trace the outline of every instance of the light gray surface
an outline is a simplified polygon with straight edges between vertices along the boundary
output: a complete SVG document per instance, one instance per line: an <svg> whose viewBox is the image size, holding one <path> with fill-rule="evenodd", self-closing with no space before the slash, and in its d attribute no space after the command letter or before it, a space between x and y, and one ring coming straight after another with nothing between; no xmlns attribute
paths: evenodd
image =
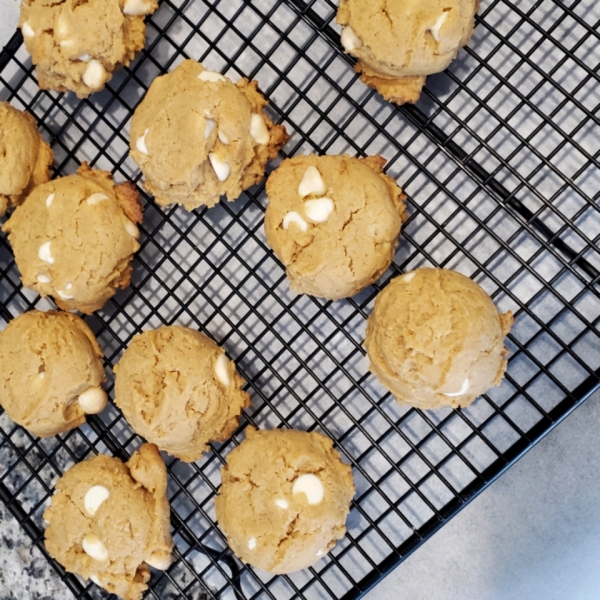
<svg viewBox="0 0 600 600"><path fill-rule="evenodd" d="M600 525L596 516L600 511L600 442L596 426L600 419L600 394L597 394L503 477L430 540L368 596L369 600L399 599L416 600L423 598L436 600L541 599L597 599L600 595L600 554L597 543ZM15 521L0 508L0 598L34 599L48 597L58 600L71 597L68 592L22 533ZM0 46L13 33L18 5L12 0L0 0Z"/></svg>

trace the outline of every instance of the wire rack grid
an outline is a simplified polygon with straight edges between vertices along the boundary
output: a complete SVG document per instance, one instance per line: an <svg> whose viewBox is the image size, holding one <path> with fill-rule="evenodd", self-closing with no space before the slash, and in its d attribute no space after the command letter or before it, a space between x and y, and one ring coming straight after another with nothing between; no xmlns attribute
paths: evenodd
<svg viewBox="0 0 600 600"><path fill-rule="evenodd" d="M256 186L234 203L206 210L161 209L146 197L141 250L135 259L133 283L88 320L103 347L112 394L113 368L134 333L173 322L201 329L225 347L246 380L254 403L234 437L192 465L168 461L176 562L166 573L153 576L148 598L357 599L465 505L600 385L599 186L600 93L598 62L600 7L592 0L482 0L473 41L445 73L430 78L419 105L396 108L362 85L340 48L335 4L327 0L166 0L148 21L147 48L130 67L119 72L104 91L86 100L40 91L18 32L0 55L0 98L32 112L56 154L56 175L71 174L82 160L114 173L116 179L140 181L140 173L127 155L130 116L154 78L190 56L233 77L255 78L270 101L270 114L292 134L283 154L318 153L382 154L388 160L387 172L398 180L409 197L409 217L392 267L377 285L346 301L332 303L290 294L283 269L267 247L262 224L266 201L264 186ZM375 295L391 277L426 264L458 269L482 285L502 310L513 310L518 318L508 341L512 356L505 382L465 410L425 412L398 406L367 371L362 342ZM215 524L213 502L226 454L241 441L247 422L263 428L290 427L321 431L334 439L345 460L352 464L357 486L346 538L312 568L286 577L271 577L236 561ZM0 414L0 497L43 553L42 514L57 478L71 465L100 451L126 458L141 444L114 405L74 432L48 439L36 439ZM0 238L0 327L25 310L51 306L23 288L5 236ZM72 576L50 561L77 598L105 597L97 587Z"/></svg>

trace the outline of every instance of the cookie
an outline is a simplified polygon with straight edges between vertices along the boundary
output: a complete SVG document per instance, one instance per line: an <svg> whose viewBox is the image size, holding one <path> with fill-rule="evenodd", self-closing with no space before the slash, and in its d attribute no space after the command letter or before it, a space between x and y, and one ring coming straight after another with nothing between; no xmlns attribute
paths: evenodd
<svg viewBox="0 0 600 600"><path fill-rule="evenodd" d="M44 515L47 526L45 533L45 545L48 553L68 571L89 579L109 592L127 600L139 600L146 589L150 574L148 565L162 571L170 566L173 546L170 530L170 509L167 497L167 469L155 445L144 444L126 464L116 458L99 455L71 467L56 484L56 490Z"/></svg>
<svg viewBox="0 0 600 600"><path fill-rule="evenodd" d="M45 437L68 431L83 424L87 415L101 412L106 405L107 397L101 386L105 379L105 373L102 362L103 354L92 332L84 321L71 313L52 311L47 312L31 311L12 320L0 334L0 403L11 419L37 436Z"/></svg>
<svg viewBox="0 0 600 600"><path fill-rule="evenodd" d="M51 177L50 168L53 162L53 152L38 132L35 120L29 113L19 111L6 102L0 102L0 217L4 215L9 208L20 205L35 186L49 181Z"/></svg>
<svg viewBox="0 0 600 600"><path fill-rule="evenodd" d="M273 124L263 111L267 103L257 90L257 82L242 79L236 84L218 73L205 70L202 65L192 60L186 60L170 73L154 80L144 99L133 114L130 143L132 159L139 165L145 177L145 187L160 205L180 204L189 211L204 205L212 208L223 195L230 201L237 199L242 192L263 179L267 161L275 157L288 138L283 126Z"/></svg>
<svg viewBox="0 0 600 600"><path fill-rule="evenodd" d="M512 313L500 314L491 299L480 286L464 275L450 270L423 268L396 278L378 295L373 312L368 321L365 345L370 363L370 370L393 395L400 404L408 404L421 409L452 408L469 406L477 397L501 383L507 366L507 350L504 346L504 339L514 322Z"/></svg>
<svg viewBox="0 0 600 600"><path fill-rule="evenodd" d="M321 434L290 430L257 431L249 426L245 441L228 455L226 464L221 470L222 484L215 502L217 521L234 553L244 562L273 574L291 573L311 566L327 553L345 533L345 524L355 490L350 466L343 463L331 440Z"/></svg>
<svg viewBox="0 0 600 600"><path fill-rule="evenodd" d="M381 156L358 159L347 156L299 156L285 161L269 177L266 188L269 201L265 216L265 231L268 242L285 267L292 291L334 300L352 296L377 280L385 272L392 262L402 224L406 218L404 196L394 180L382 172L385 161Z"/></svg>
<svg viewBox="0 0 600 600"><path fill-rule="evenodd" d="M24 286L34 290L43 297L51 295L59 307L66 310L75 309L88 314L101 308L115 293L118 288L125 288L130 284L132 255L139 249L139 231L135 223L141 222L142 215L138 192L131 183L114 184L109 173L91 169L84 163L74 175L56 179L37 187L4 225L2 230L8 233Z"/></svg>
<svg viewBox="0 0 600 600"><path fill-rule="evenodd" d="M427 76L445 70L456 57L458 51L468 43L474 28L474 18L480 4L478 0L389 0L384 3L371 0L341 0L336 21L342 25L341 41L345 51L358 59L356 68L365 84L378 90L386 100L400 104L416 102L419 98Z"/></svg>
<svg viewBox="0 0 600 600"><path fill-rule="evenodd" d="M237 426L242 409L249 405L249 395L240 389L243 381L221 348L207 336L188 328L176 326L167 326L135 336L116 367L116 402L134 431L170 454L184 461L191 462L200 458L210 442L226 440Z"/></svg>
<svg viewBox="0 0 600 600"><path fill-rule="evenodd" d="M46 0L22 0L19 22L25 45L36 68L39 88L60 91L74 91L79 98L84 98L95 92L102 90L118 68L128 66L145 44L145 16L154 12L158 6L156 0L66 0L59 2L50 2Z"/></svg>

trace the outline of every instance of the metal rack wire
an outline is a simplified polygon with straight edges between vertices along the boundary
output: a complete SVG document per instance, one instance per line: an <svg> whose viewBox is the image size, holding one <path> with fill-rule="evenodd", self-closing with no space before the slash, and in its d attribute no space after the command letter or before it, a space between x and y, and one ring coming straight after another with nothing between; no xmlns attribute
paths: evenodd
<svg viewBox="0 0 600 600"><path fill-rule="evenodd" d="M168 572L153 577L149 598L357 598L383 577L600 385L600 229L599 186L600 92L598 62L600 10L594 0L483 0L473 41L446 73L431 78L418 106L393 107L361 84L340 48L333 1L323 0L165 0L149 22L147 48L130 68L120 71L104 91L85 100L40 91L18 32L0 55L0 98L31 111L54 148L57 175L72 173L82 159L114 173L116 178L139 180L139 172L128 156L129 118L153 79L188 56L230 75L255 78L270 101L273 120L283 122L292 136L283 154L318 153L382 154L388 161L387 170L408 193L410 214L394 264L379 284L347 301L332 303L290 295L283 270L266 245L262 224L266 198L261 185L235 202L189 214L180 209L163 210L147 198L141 250L135 261L133 284L88 320L104 349L112 393L112 369L134 333L163 324L179 323L203 330L224 346L247 381L254 405L234 437L191 465L169 461L169 492L177 560ZM426 413L398 406L367 372L361 342L374 297L389 278L410 269L431 264L456 269L472 277L490 293L501 310L515 311L518 319L509 339L511 358L506 381L466 410ZM214 522L213 502L225 456L242 439L245 423L319 430L334 438L344 458L353 464L357 490L345 540L313 568L287 577L270 577L234 560ZM39 441L0 415L0 498L44 553L41 516L57 478L71 465L99 451L126 458L141 444L113 404L78 431ZM23 288L4 235L0 239L0 326L30 307L47 308L49 304ZM50 561L77 598L103 597L99 589L72 576Z"/></svg>

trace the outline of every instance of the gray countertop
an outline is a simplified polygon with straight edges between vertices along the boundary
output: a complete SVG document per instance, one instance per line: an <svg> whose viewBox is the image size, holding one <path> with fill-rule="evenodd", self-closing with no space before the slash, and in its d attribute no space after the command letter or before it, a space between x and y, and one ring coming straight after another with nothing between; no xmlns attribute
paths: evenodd
<svg viewBox="0 0 600 600"><path fill-rule="evenodd" d="M600 421L600 393L597 393L441 530L428 541L366 597L370 600L394 599L415 600L516 600L590 600L600 598L600 500L600 437L597 433L597 425ZM4 507L0 506L0 599L12 598L32 600L50 598L57 600L71 598L69 592ZM0 0L0 46L4 45L14 30L18 4L12 0Z"/></svg>

